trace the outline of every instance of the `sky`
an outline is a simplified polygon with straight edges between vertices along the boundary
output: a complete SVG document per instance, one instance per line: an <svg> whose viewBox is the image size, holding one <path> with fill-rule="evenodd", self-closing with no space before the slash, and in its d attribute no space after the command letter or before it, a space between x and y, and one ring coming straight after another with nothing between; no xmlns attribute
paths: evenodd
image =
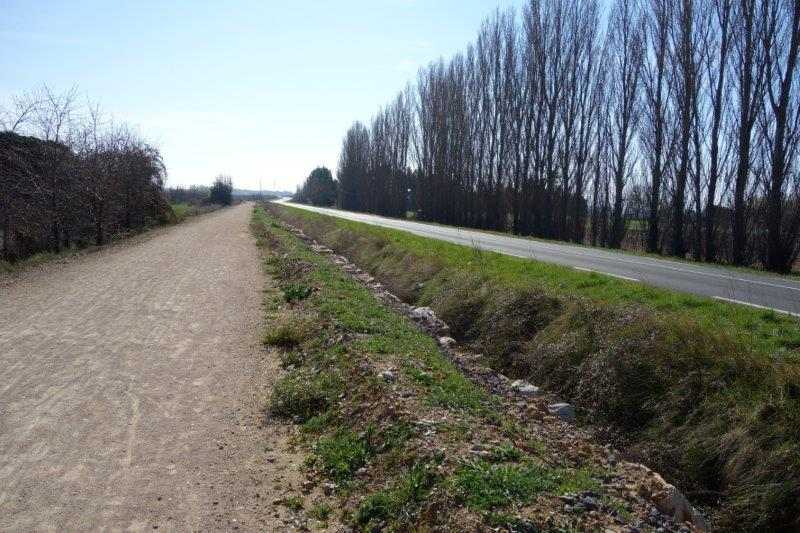
<svg viewBox="0 0 800 533"><path fill-rule="evenodd" d="M292 190L318 165L336 168L342 137L354 120L368 121L380 106L390 101L427 63L460 51L476 37L481 21L498 7L521 6L521 0L475 0L203 1L195 0L131 1L86 1L0 0L0 102L46 84L57 92L76 86L82 98L98 102L107 115L130 124L161 149L168 171L168 186L210 183L218 173L231 174L236 188Z"/></svg>

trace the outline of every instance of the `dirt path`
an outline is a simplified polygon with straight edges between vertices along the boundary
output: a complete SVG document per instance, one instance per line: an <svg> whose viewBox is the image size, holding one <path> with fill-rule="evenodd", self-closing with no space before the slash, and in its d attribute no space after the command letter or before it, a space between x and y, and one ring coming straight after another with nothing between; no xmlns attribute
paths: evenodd
<svg viewBox="0 0 800 533"><path fill-rule="evenodd" d="M292 457L269 455L284 437L274 428L263 428L259 412L264 394L274 376L275 362L259 345L261 290L265 281L248 227L251 206L243 205L205 216L128 245L117 246L61 265L51 265L0 286L0 530L193 530L270 529L276 513L271 504L282 484L292 483Z"/></svg>

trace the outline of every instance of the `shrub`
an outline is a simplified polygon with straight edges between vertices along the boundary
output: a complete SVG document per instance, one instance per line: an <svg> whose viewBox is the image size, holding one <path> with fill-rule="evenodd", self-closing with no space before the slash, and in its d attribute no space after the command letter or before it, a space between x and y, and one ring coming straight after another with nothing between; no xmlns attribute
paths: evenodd
<svg viewBox="0 0 800 533"><path fill-rule="evenodd" d="M280 379L274 386L270 406L270 411L273 415L290 418L297 418L303 421L307 420L326 411L333 403L344 388L341 379L329 372L323 372L313 375L306 371L295 371Z"/></svg>
<svg viewBox="0 0 800 533"><path fill-rule="evenodd" d="M263 338L263 342L268 345L285 348L292 348L302 343L312 335L312 329L310 321L297 317L293 317L273 325L273 327L266 332Z"/></svg>
<svg viewBox="0 0 800 533"><path fill-rule="evenodd" d="M303 300L309 297L313 293L313 288L303 284L291 284L283 288L284 298L287 303L290 303Z"/></svg>

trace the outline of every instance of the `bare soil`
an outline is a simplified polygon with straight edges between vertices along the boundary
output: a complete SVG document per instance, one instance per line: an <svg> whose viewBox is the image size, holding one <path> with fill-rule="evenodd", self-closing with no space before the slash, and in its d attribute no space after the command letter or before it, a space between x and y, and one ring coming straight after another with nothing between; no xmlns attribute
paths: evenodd
<svg viewBox="0 0 800 533"><path fill-rule="evenodd" d="M286 450L290 429L263 420L263 401L278 372L277 361L260 344L262 290L265 286L257 249L248 228L251 206L246 204L210 214L131 243L23 273L0 282L0 530L263 530L284 529L287 510L272 503L299 480L297 457Z"/></svg>

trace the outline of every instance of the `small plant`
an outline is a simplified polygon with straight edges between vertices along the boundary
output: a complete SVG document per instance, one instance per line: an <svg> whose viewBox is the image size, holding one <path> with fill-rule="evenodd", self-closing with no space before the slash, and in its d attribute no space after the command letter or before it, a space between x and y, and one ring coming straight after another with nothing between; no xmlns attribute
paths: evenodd
<svg viewBox="0 0 800 533"><path fill-rule="evenodd" d="M336 419L332 409L321 414L312 417L305 421L301 429L305 433L318 434L323 432L333 424Z"/></svg>
<svg viewBox="0 0 800 533"><path fill-rule="evenodd" d="M270 411L273 415L289 418L295 418L304 421L326 411L343 389L343 385L340 379L331 373L325 372L312 376L305 372L296 371L282 378L274 385L270 406Z"/></svg>
<svg viewBox="0 0 800 533"><path fill-rule="evenodd" d="M295 318L291 320L276 324L264 334L263 343L267 345L285 348L292 348L300 344L310 336L311 332L311 328L308 322L299 318Z"/></svg>
<svg viewBox="0 0 800 533"><path fill-rule="evenodd" d="M365 526L398 516L403 510L407 516L410 507L418 505L425 499L438 479L434 469L425 464L417 464L406 475L401 478L393 488L375 493L364 499L357 511L354 520L358 525Z"/></svg>
<svg viewBox="0 0 800 533"><path fill-rule="evenodd" d="M491 454L488 459L489 461L494 463L513 462L521 461L522 456L522 452L510 444L505 444L491 449Z"/></svg>
<svg viewBox="0 0 800 533"><path fill-rule="evenodd" d="M522 465L508 465L502 464L494 465L484 461L480 461L463 466L455 475L454 484L457 495L469 508L480 511L487 511L504 507L513 502L525 503L530 501L536 494L555 490L559 486L552 473L544 467L532 464Z"/></svg>
<svg viewBox="0 0 800 533"><path fill-rule="evenodd" d="M285 507L294 511L298 511L304 508L304 503L302 499L298 497L294 496L284 498L282 502Z"/></svg>
<svg viewBox="0 0 800 533"><path fill-rule="evenodd" d="M332 513L332 508L327 504L323 502L314 505L310 508L308 513L310 517L323 522L326 522Z"/></svg>
<svg viewBox="0 0 800 533"><path fill-rule="evenodd" d="M313 288L302 284L290 284L283 289L284 294L284 298L287 303L290 303L303 300L309 297L313 293Z"/></svg>
<svg viewBox="0 0 800 533"><path fill-rule="evenodd" d="M327 476L337 482L345 482L349 480L355 471L366 463L371 451L366 437L344 429L340 429L334 435L321 438L314 447L314 451L318 464Z"/></svg>
<svg viewBox="0 0 800 533"><path fill-rule="evenodd" d="M297 367L301 366L304 362L304 354L299 351L291 350L280 353L279 358L281 362L281 366L285 369L291 367Z"/></svg>

